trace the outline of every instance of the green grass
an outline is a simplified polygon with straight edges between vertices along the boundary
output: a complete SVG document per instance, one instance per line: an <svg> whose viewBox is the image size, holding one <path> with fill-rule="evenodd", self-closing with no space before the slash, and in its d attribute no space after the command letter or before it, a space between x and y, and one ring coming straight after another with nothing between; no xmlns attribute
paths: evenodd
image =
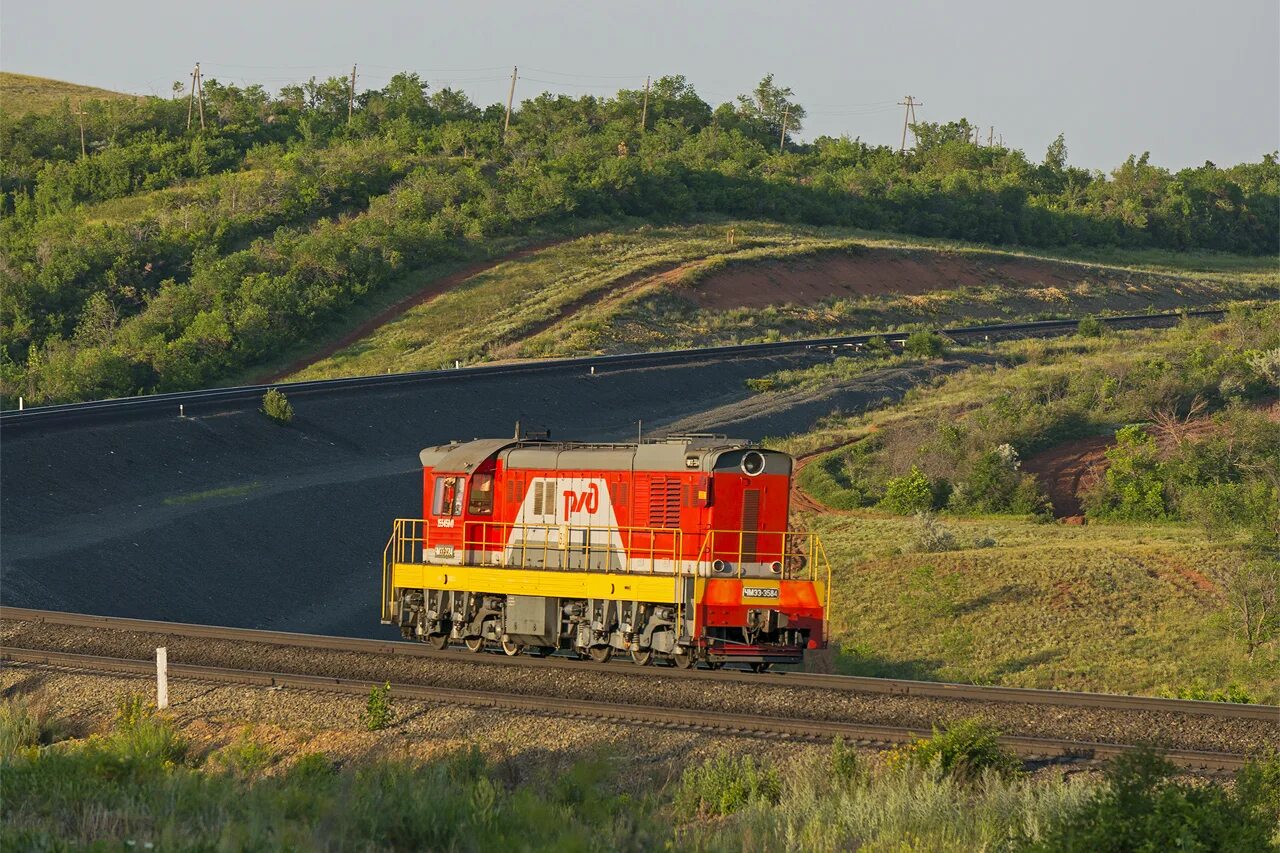
<svg viewBox="0 0 1280 853"><path fill-rule="evenodd" d="M999 283L998 266L1009 262L1060 258L939 241L917 240L838 228L813 228L741 221L675 226L623 226L548 248L475 277L447 293L409 311L362 340L292 377L306 379L438 368L494 360L646 350L976 322L1124 311L1164 310L1275 291L1280 275L1269 259L1192 255L1177 269L1177 256L1114 253L1108 262L1066 268L1081 277L1074 289L1016 287ZM829 258L872 254L932 259L940 252L971 255L993 265L991 284L938 290L916 295L891 294L827 300L811 306L783 304L760 309L709 310L697 306L694 290L714 277L759 264L813 265ZM436 275L412 275L420 287Z"/></svg>
<svg viewBox="0 0 1280 853"><path fill-rule="evenodd" d="M1280 766L1273 757L1250 763L1231 788L1210 782L1193 786L1170 779L1168 765L1145 753L1116 763L1103 779L1055 772L1025 773L995 742L996 733L971 722L881 756L859 754L838 740L828 746L792 745L784 758L722 752L703 761L673 758L666 784L659 778L635 795L638 768L599 757L559 768L554 756L494 762L476 745L423 761L387 759L387 749L375 748L339 766L324 753L282 751L256 742L246 728L227 745L200 753L170 718L126 701L112 728L85 738L48 743L34 733L57 725L13 699L0 714L0 845L7 849L121 848L347 850L351 849L546 850L754 849L966 851L980 849L1018 850L1090 833L1125 832L1142 823L1169 837L1195 838L1210 849L1229 840L1277 838L1271 817L1280 805Z"/></svg>
<svg viewBox="0 0 1280 853"><path fill-rule="evenodd" d="M944 519L942 523L956 535L959 550L917 554L905 550L915 531L913 519L865 512L810 516L809 523L820 532L833 566L830 665L840 673L1014 686L1154 695L1194 684L1216 689L1236 682L1261 702L1280 700L1280 659L1273 648L1248 660L1223 611L1221 593L1201 586L1237 556L1229 545L1209 542L1202 531L1186 524L1062 526L1004 517ZM974 547L982 537L996 540L994 546Z"/></svg>
<svg viewBox="0 0 1280 853"><path fill-rule="evenodd" d="M162 501L166 506L183 505L221 498L238 497L249 494L261 487L261 483L252 483L222 487L198 492L185 493L167 497Z"/></svg>
<svg viewBox="0 0 1280 853"><path fill-rule="evenodd" d="M144 97L42 77L8 72L0 72L0 109L15 116L27 113L51 113L61 108L65 101L70 101L73 109L76 102L93 99L106 100L135 100Z"/></svg>

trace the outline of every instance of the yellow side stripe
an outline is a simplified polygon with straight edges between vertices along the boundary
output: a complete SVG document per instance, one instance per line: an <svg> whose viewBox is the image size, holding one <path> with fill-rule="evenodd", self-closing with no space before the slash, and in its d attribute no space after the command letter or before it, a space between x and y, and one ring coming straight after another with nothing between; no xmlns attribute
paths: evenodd
<svg viewBox="0 0 1280 853"><path fill-rule="evenodd" d="M588 598L618 600L635 600L656 603L676 603L677 580L671 575L602 574L597 573L395 563L392 568L392 588L471 591L508 595L523 595L565 598Z"/></svg>

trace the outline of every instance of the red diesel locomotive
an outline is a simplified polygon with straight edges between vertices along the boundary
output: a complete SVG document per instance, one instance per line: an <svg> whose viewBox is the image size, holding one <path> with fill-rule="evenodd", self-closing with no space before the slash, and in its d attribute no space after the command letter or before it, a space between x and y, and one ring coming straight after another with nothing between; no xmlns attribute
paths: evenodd
<svg viewBox="0 0 1280 853"><path fill-rule="evenodd" d="M830 570L820 541L811 533L788 531L792 459L786 454L725 437L698 434L627 444L591 444L532 439L484 439L423 449L423 517L397 520L384 554L382 620L399 626L404 636L441 648L457 640L475 652L494 642L510 655L568 649L602 663L615 652L628 653L637 664L665 659L683 667L741 662L761 671L773 663L799 663L805 650L823 647Z"/></svg>

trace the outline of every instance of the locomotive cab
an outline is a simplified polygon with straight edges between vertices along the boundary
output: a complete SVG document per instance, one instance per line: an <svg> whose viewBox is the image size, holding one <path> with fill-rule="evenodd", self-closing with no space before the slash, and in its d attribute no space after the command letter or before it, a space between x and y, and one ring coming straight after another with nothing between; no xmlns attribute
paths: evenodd
<svg viewBox="0 0 1280 853"><path fill-rule="evenodd" d="M693 435L627 445L490 439L423 449L423 518L397 520L384 556L383 621L397 623L405 636L441 647L456 639L477 650L492 641L511 654L567 649L601 661L620 650L640 663L662 658L683 666L739 661L762 669L772 663L799 663L805 649L823 645L829 569L816 536L787 529L792 463L788 455L720 436Z"/></svg>

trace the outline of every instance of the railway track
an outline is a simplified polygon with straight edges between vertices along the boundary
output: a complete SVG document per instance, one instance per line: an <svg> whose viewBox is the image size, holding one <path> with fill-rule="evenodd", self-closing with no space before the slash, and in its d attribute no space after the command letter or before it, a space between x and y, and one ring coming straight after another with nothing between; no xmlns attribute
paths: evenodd
<svg viewBox="0 0 1280 853"><path fill-rule="evenodd" d="M686 710L651 706L416 685L391 684L391 695L398 699L443 703L568 718L576 718L750 736L815 741L830 740L837 737L868 747L900 745L931 734L928 730L834 721L796 719L706 711L691 714ZM205 682L365 695L380 683L373 681L183 664L169 664L169 676ZM999 742L1024 760L1039 763L1088 763L1104 761L1134 749L1132 745L1002 735ZM4 647L0 647L0 660L88 672L150 676L156 669L152 661ZM1243 767L1247 756L1229 753L1192 750L1171 750L1164 752L1166 758L1186 770L1215 775L1231 773Z"/></svg>
<svg viewBox="0 0 1280 853"><path fill-rule="evenodd" d="M608 370L814 351L833 351L860 346L876 338L895 340L907 334L877 333L702 348L478 365L453 369L209 389L46 406L0 412L0 429L13 430L34 426L63 425L172 413L195 414L219 407L247 404L256 406L268 387L281 389L290 396L339 393L409 384L425 384L508 375L587 370L593 372ZM1078 318L980 325L942 329L938 332L958 342L1018 337L1049 336L1071 332L1078 326ZM1174 325L1184 313L1103 316L1099 321L1111 328L1141 328ZM1224 313L1218 309L1201 309L1187 312L1185 316L1212 317Z"/></svg>
<svg viewBox="0 0 1280 853"><path fill-rule="evenodd" d="M1229 703L1114 694L1091 693L795 672L756 673L733 669L680 671L677 677L691 681L738 682L754 686L805 687L827 690L990 702L1009 702L1082 708L1165 712L1221 719L1254 720L1280 723L1280 706ZM405 656L493 666L580 670L584 667L643 678L672 679L674 670L668 667L589 663L566 657L508 657L499 653L480 655L459 650L434 651L419 643L376 640L179 623L0 606L0 620L35 621L58 625L136 632L392 656Z"/></svg>
<svg viewBox="0 0 1280 853"><path fill-rule="evenodd" d="M434 651L413 643L322 636L0 607L0 620L149 635L158 644L166 637L363 654L395 659L418 658L506 670L514 666L528 672L555 670L622 675L643 685L646 679L682 684L737 682L748 690L796 688L926 699L1099 709L1104 711L1175 715L1192 726L1233 722L1237 725L1280 724L1280 708L1170 699L823 675L793 672L761 674L730 670L677 672L666 667L604 666L561 658L542 659ZM758 736L827 739L837 736L869 745L902 743L930 733L925 728L870 724L848 720L733 712L714 708L665 707L633 701L621 702L392 681L395 696L408 699L492 707L516 711L753 734ZM176 662L169 664L172 676L266 686L364 693L381 680L337 677L302 671L265 671ZM69 653L65 649L19 647L6 640L0 660L110 672L153 674L155 662L138 658L136 648L129 657ZM1131 748L1133 744L1026 735L1007 735L1002 741L1021 756L1032 761L1101 761ZM1245 755L1226 751L1172 748L1166 754L1179 765L1201 772L1228 772L1242 765Z"/></svg>

